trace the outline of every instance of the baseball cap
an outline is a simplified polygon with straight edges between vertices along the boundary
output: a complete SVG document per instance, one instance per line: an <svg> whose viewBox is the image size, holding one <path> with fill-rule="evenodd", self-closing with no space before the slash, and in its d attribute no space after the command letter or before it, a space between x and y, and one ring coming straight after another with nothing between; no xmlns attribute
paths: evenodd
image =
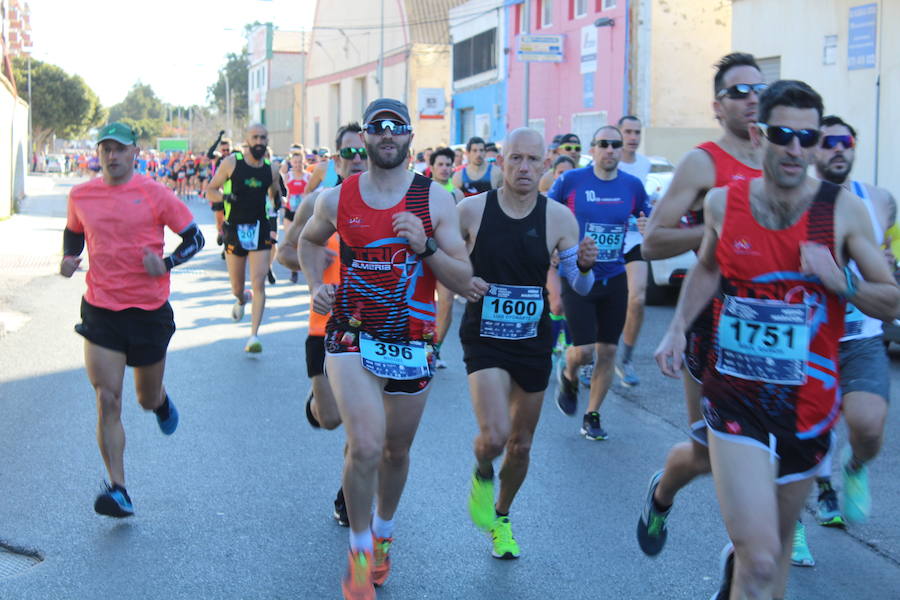
<svg viewBox="0 0 900 600"><path fill-rule="evenodd" d="M563 136L560 134L556 134L553 138L549 146L550 150L556 150L558 147L561 141Z"/></svg>
<svg viewBox="0 0 900 600"><path fill-rule="evenodd" d="M137 140L134 132L131 127L121 122L113 122L101 127L98 133L97 143L110 139L125 145L135 145Z"/></svg>
<svg viewBox="0 0 900 600"><path fill-rule="evenodd" d="M567 133L562 135L559 144L569 143L573 143L580 144L580 140L576 133Z"/></svg>
<svg viewBox="0 0 900 600"><path fill-rule="evenodd" d="M363 120L363 124L368 124L375 115L385 112L393 113L398 118L405 124L411 124L411 122L407 106L398 100L389 98L379 98L371 102L364 111Z"/></svg>

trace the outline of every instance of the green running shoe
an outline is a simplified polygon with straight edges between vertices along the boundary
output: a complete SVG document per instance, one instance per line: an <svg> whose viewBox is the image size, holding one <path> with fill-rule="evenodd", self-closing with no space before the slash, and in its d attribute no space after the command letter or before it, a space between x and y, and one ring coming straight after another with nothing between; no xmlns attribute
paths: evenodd
<svg viewBox="0 0 900 600"><path fill-rule="evenodd" d="M487 480L478 477L477 470L472 474L471 488L468 503L469 513L473 523L480 529L487 531L491 530L496 518L496 514L494 504L494 486L493 479Z"/></svg>
<svg viewBox="0 0 900 600"><path fill-rule="evenodd" d="M867 467L863 465L859 470L852 472L848 469L848 464L851 458L852 450L848 444L842 452L841 461L843 474L842 501L843 513L849 523L863 523L868 519L871 509L871 499L868 481Z"/></svg>
<svg viewBox="0 0 900 600"><path fill-rule="evenodd" d="M512 533L509 517L496 517L496 519L491 527L491 531L493 542L492 557L505 560L516 559L520 556L520 549Z"/></svg>
<svg viewBox="0 0 900 600"><path fill-rule="evenodd" d="M846 524L839 508L837 496L835 491L829 482L819 484L819 492L817 504L817 511L816 515L818 523L822 526L844 528Z"/></svg>
<svg viewBox="0 0 900 600"><path fill-rule="evenodd" d="M803 567L811 567L815 566L815 561L808 547L806 536L806 530L804 524L798 520L795 525L791 558L792 565Z"/></svg>

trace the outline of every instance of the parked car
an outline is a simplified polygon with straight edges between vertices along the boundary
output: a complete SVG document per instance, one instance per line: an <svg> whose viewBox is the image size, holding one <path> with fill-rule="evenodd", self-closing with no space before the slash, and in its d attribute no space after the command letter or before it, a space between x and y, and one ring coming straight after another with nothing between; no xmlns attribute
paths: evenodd
<svg viewBox="0 0 900 600"><path fill-rule="evenodd" d="M645 183L645 189L652 205L655 201L663 196L671 182L675 168L666 158L658 156L649 157L651 164L650 172Z"/></svg>
<svg viewBox="0 0 900 600"><path fill-rule="evenodd" d="M64 173L65 157L58 155L48 155L45 160L45 168L46 172L51 173Z"/></svg>

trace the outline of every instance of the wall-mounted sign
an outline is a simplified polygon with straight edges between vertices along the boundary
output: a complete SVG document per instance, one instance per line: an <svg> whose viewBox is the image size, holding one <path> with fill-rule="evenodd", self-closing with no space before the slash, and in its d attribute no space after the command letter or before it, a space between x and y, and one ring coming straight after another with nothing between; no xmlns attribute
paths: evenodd
<svg viewBox="0 0 900 600"><path fill-rule="evenodd" d="M875 67L876 57L877 24L877 4L873 3L849 8L848 58L848 70L855 70Z"/></svg>
<svg viewBox="0 0 900 600"><path fill-rule="evenodd" d="M564 58L563 51L564 35L543 35L521 34L517 36L517 58L521 61L550 62L562 62Z"/></svg>
<svg viewBox="0 0 900 600"><path fill-rule="evenodd" d="M443 119L446 106L445 97L445 92L443 88L418 88L418 102L417 106L420 119Z"/></svg>
<svg viewBox="0 0 900 600"><path fill-rule="evenodd" d="M597 72L597 27L592 24L582 28L581 33L580 56L580 74Z"/></svg>

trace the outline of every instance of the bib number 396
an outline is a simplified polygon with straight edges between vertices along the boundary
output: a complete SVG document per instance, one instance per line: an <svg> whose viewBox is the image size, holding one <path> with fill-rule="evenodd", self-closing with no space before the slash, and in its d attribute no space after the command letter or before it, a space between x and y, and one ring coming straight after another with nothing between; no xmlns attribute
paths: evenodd
<svg viewBox="0 0 900 600"><path fill-rule="evenodd" d="M480 330L480 336L485 337L513 340L537 337L538 326L543 312L543 288L536 286L518 286L491 284L490 289L483 299Z"/></svg>
<svg viewBox="0 0 900 600"><path fill-rule="evenodd" d="M388 342L380 341L365 333L360 333L360 350L363 367L378 376L390 379L407 380L422 378L431 375L427 362L427 354L424 341Z"/></svg>

